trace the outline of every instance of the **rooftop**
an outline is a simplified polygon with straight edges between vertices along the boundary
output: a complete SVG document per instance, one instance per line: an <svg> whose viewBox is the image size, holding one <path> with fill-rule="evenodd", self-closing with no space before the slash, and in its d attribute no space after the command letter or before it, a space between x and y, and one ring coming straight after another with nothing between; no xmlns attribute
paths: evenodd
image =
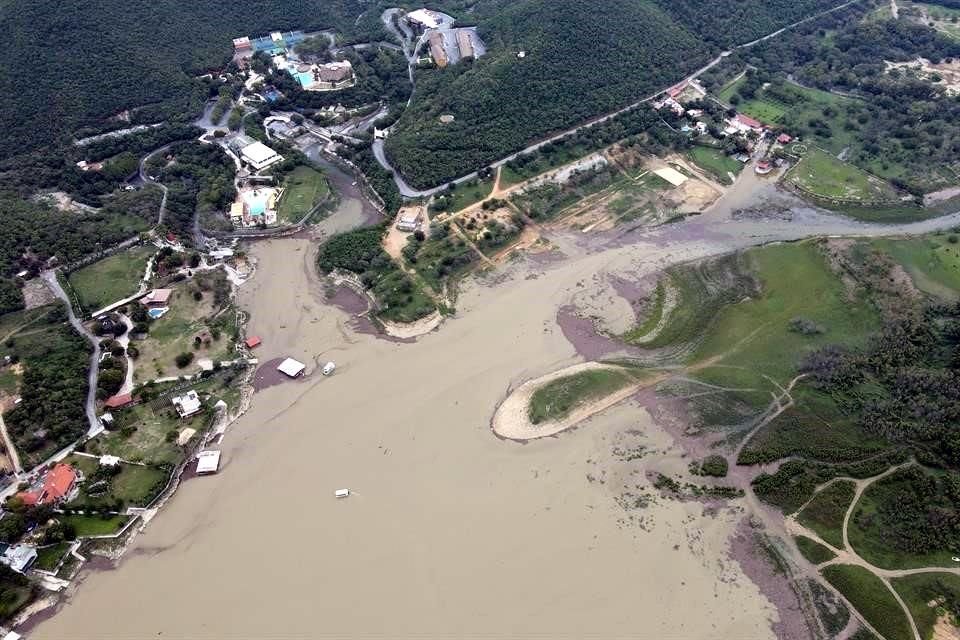
<svg viewBox="0 0 960 640"><path fill-rule="evenodd" d="M257 140L251 144L244 147L241 152L245 159L254 164L260 164L269 160L279 155L272 149Z"/></svg>
<svg viewBox="0 0 960 640"><path fill-rule="evenodd" d="M201 402L199 397L195 390L191 390L180 396L173 397L171 401L181 418L185 418L195 414L201 410Z"/></svg>
<svg viewBox="0 0 960 640"><path fill-rule="evenodd" d="M217 450L210 450L208 451L203 451L197 454L197 474L201 475L214 473L218 470L221 452Z"/></svg>
<svg viewBox="0 0 960 640"><path fill-rule="evenodd" d="M277 370L292 378L301 375L305 370L306 366L302 363L292 358L286 358L277 368Z"/></svg>

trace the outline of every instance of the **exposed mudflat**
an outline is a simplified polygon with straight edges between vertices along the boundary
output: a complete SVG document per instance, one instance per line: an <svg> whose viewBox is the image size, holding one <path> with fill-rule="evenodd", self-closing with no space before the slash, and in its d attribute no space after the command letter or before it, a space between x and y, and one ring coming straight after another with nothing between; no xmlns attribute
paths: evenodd
<svg viewBox="0 0 960 640"><path fill-rule="evenodd" d="M732 220L730 212L750 204L721 202L699 217L651 231L614 231L590 242L578 234L550 236L564 260L513 262L494 283L466 282L454 319L412 343L391 342L355 331L351 314L329 303L313 268L314 242L304 238L260 241L249 249L259 262L255 276L240 291L240 304L250 312L249 333L261 336L260 361L289 356L311 365L333 359L337 373L262 389L223 443L223 472L187 483L154 520L117 571L94 573L58 615L40 624L30 638L414 637L598 637L769 638L780 619L774 607L730 556L730 539L742 517L738 503L718 511L698 503L648 498L647 463L684 470L685 454L637 401L625 401L558 436L522 444L499 440L490 430L491 415L510 388L603 351L570 343L557 321L557 311L597 285L594 276L645 279L664 266L764 242L819 234L918 231L957 225L957 217L886 230L798 209L790 220ZM340 487L353 491L349 500L333 498Z"/></svg>

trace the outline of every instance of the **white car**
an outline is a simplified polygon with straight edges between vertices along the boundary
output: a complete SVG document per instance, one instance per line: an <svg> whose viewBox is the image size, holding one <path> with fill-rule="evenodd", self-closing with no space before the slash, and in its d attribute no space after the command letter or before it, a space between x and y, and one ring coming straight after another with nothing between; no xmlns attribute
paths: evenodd
<svg viewBox="0 0 960 640"><path fill-rule="evenodd" d="M324 366L321 373L325 376L329 376L334 372L335 368L335 364L333 362L327 362Z"/></svg>

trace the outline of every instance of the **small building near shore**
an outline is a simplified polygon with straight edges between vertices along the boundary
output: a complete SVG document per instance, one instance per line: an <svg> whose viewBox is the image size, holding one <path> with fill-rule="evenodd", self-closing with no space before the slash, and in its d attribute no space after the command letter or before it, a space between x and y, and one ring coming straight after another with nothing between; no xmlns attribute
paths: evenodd
<svg viewBox="0 0 960 640"><path fill-rule="evenodd" d="M246 348L253 349L261 345L262 341L260 337L256 336L249 336L245 341Z"/></svg>
<svg viewBox="0 0 960 640"><path fill-rule="evenodd" d="M197 453L197 475L209 475L217 472L219 465L221 454L220 450L210 450Z"/></svg>
<svg viewBox="0 0 960 640"><path fill-rule="evenodd" d="M0 563L4 564L14 571L23 574L28 570L36 560L39 557L35 546L23 544L16 544L6 548L0 556Z"/></svg>
<svg viewBox="0 0 960 640"><path fill-rule="evenodd" d="M292 378L296 378L302 376L306 370L306 365L292 358L287 357L277 368L277 370Z"/></svg>

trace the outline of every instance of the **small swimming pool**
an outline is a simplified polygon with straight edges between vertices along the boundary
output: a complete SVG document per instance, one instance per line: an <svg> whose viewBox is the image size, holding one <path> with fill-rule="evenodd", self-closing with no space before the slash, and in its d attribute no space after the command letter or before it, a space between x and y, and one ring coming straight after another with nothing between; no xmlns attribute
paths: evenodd
<svg viewBox="0 0 960 640"><path fill-rule="evenodd" d="M312 72L301 72L296 74L296 77L302 87L307 87L313 84L314 80L314 76Z"/></svg>
<svg viewBox="0 0 960 640"><path fill-rule="evenodd" d="M152 308L147 311L147 313L150 317L155 320L163 316L170 308Z"/></svg>
<svg viewBox="0 0 960 640"><path fill-rule="evenodd" d="M249 193L244 196L248 209L250 216L264 216L271 194L271 190L263 190Z"/></svg>

